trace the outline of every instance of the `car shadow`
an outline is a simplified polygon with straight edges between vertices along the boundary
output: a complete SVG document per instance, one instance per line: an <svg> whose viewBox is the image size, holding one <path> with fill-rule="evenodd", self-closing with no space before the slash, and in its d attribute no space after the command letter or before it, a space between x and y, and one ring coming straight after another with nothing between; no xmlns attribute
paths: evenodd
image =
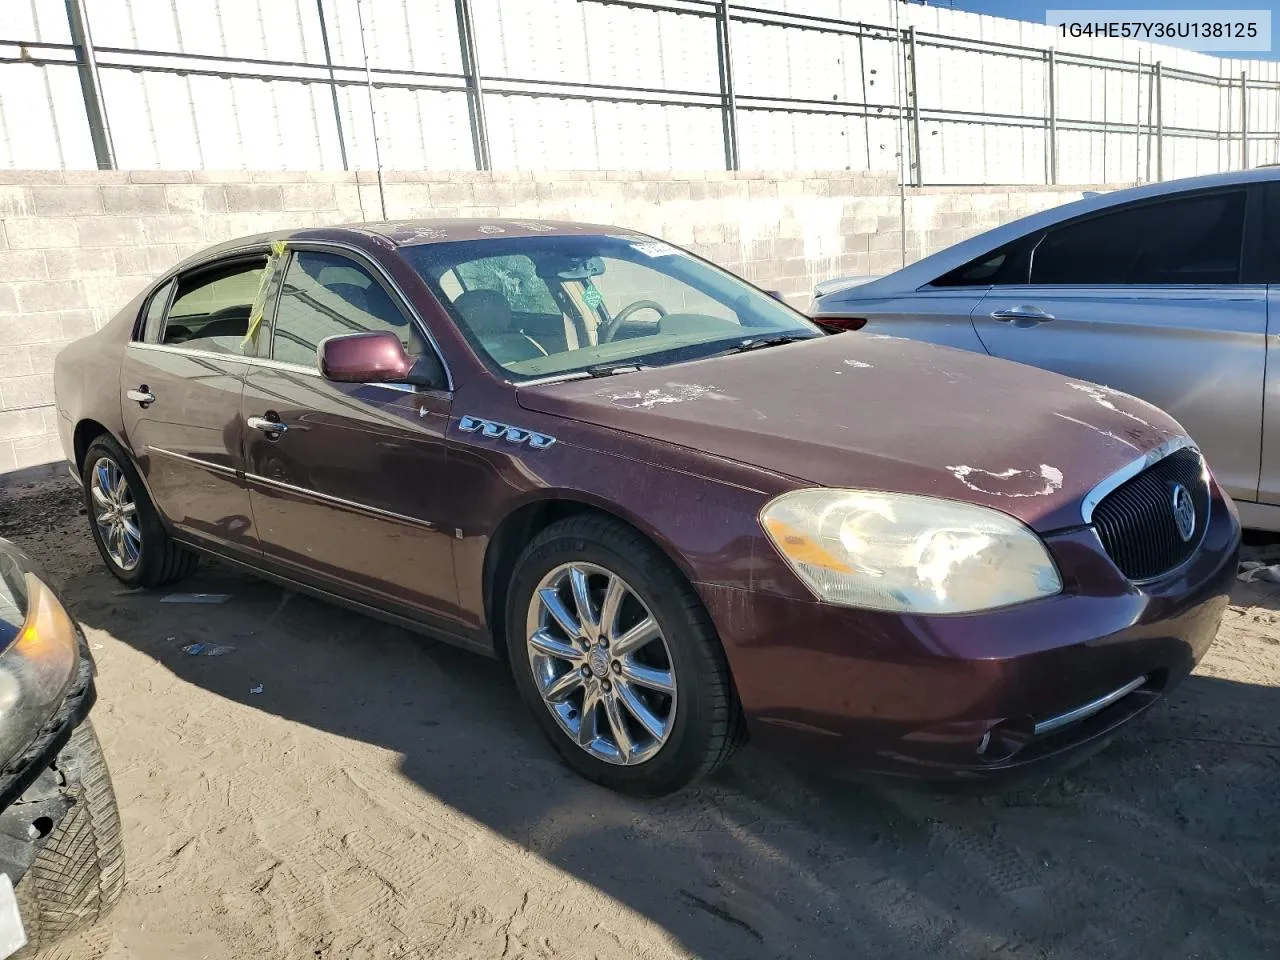
<svg viewBox="0 0 1280 960"><path fill-rule="evenodd" d="M1280 689L1196 674L1108 750L1067 775L994 797L939 797L877 784L854 784L787 767L747 746L722 773L696 788L656 801L622 797L583 781L563 766L529 721L505 666L214 565L176 589L233 595L225 605L164 604L158 594L125 592L98 567L73 574L62 590L76 616L154 659L182 680L249 707L400 754L404 779L657 924L694 957L910 957L1009 954L1068 958L1219 956L1273 956L1280 929L1273 903L1280 890L1280 833L1273 814L1280 787ZM235 646L234 652L215 658L185 655L180 646L202 641Z"/></svg>

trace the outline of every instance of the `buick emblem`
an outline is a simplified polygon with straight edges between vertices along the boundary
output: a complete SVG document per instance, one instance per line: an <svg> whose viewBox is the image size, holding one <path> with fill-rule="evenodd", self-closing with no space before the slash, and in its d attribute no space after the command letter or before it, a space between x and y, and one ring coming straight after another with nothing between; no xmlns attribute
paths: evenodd
<svg viewBox="0 0 1280 960"><path fill-rule="evenodd" d="M1179 535L1184 542L1190 541L1196 529L1196 515L1195 506L1190 493L1186 487L1180 483L1173 486L1171 504L1173 516Z"/></svg>

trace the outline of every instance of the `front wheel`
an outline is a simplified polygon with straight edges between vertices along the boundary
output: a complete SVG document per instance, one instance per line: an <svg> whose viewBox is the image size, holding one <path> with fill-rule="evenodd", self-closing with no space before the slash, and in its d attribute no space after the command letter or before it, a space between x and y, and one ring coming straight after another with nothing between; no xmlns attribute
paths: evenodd
<svg viewBox="0 0 1280 960"><path fill-rule="evenodd" d="M633 529L603 516L580 515L553 524L532 540L517 563L508 596L506 641L516 682L541 729L568 764L589 779L624 792L651 796L674 792L725 763L743 737L742 719L723 652L711 622L690 584L660 551Z"/></svg>

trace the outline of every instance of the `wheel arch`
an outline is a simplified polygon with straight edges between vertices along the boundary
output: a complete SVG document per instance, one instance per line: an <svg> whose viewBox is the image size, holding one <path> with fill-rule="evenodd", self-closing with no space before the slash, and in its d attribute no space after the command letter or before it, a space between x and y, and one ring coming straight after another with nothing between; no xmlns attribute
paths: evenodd
<svg viewBox="0 0 1280 960"><path fill-rule="evenodd" d="M76 424L73 434L73 452L77 472L82 472L84 467L84 459L89 446L99 437L105 434L111 436L119 443L119 439L113 436L108 428L101 423L91 418L83 418Z"/></svg>
<svg viewBox="0 0 1280 960"><path fill-rule="evenodd" d="M496 656L501 659L506 659L505 614L508 586L519 556L529 542L543 530L562 519L585 513L606 517L630 527L654 545L692 584L695 580L694 571L671 543L627 511L575 491L544 491L542 496L519 505L506 515L495 529L486 548L482 574L484 610Z"/></svg>

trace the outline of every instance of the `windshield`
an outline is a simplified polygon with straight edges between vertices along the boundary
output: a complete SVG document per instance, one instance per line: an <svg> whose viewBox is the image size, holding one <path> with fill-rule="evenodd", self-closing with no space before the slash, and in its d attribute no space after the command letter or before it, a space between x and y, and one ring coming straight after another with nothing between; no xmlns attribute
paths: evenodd
<svg viewBox="0 0 1280 960"><path fill-rule="evenodd" d="M799 313L726 272L665 243L647 237L592 235L584 236L536 236L423 244L401 248L401 253L422 276L482 357L516 381L634 366L651 366L696 359L736 347L747 339L821 336L822 332Z"/></svg>

